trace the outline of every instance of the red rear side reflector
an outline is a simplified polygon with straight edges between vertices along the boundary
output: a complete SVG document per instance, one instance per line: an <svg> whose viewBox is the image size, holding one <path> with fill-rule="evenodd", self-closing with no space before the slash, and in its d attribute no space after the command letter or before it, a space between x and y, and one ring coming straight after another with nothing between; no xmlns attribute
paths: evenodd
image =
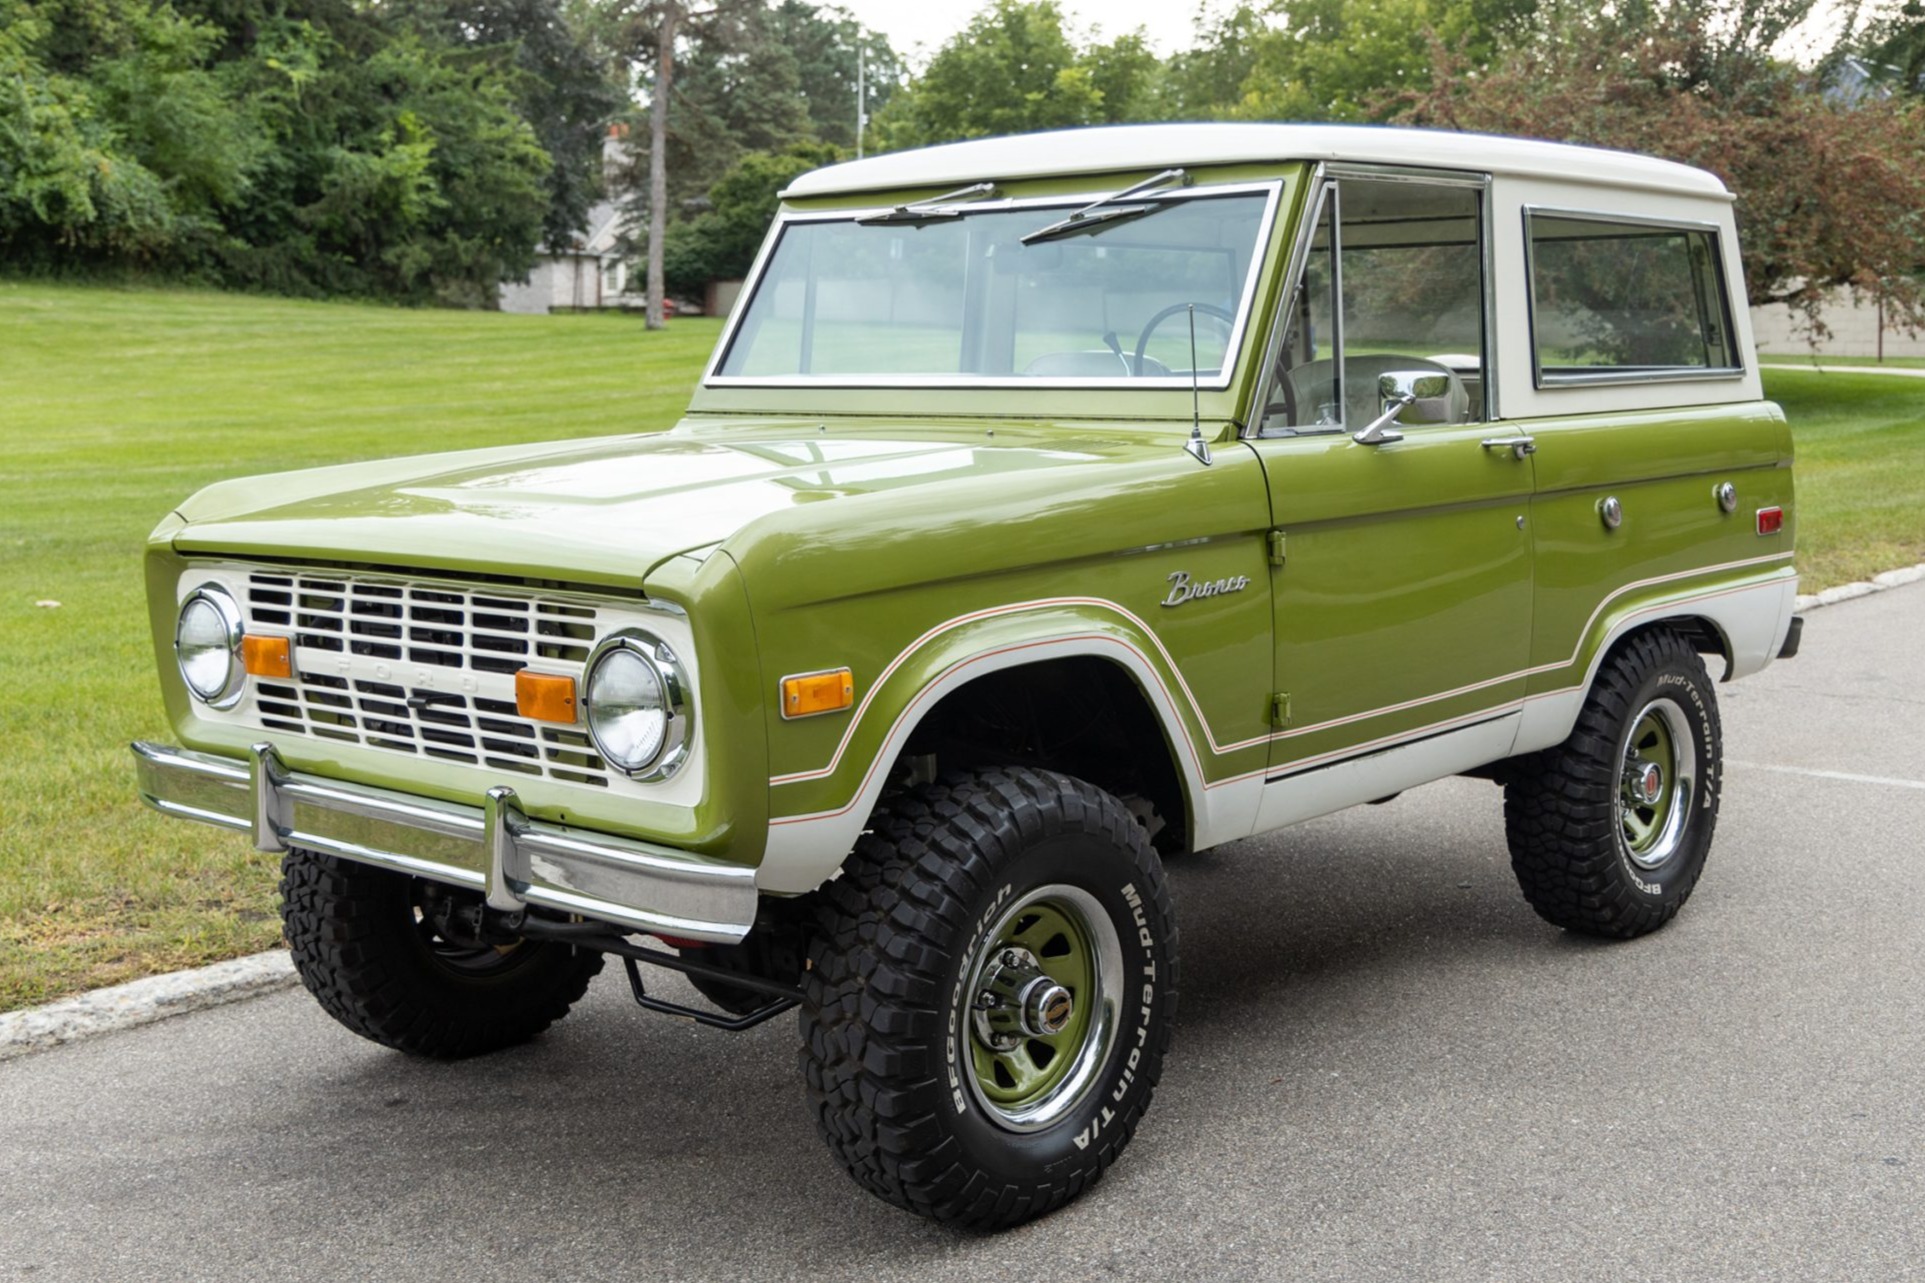
<svg viewBox="0 0 1925 1283"><path fill-rule="evenodd" d="M1756 516L1756 529L1760 536L1776 534L1783 528L1783 508L1775 506L1758 510Z"/></svg>

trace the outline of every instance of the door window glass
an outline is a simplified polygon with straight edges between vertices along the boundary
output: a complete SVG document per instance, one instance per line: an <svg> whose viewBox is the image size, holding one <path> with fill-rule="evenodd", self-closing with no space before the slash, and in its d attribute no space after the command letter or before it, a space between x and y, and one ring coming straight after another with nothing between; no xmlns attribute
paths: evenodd
<svg viewBox="0 0 1925 1283"><path fill-rule="evenodd" d="M1400 415L1400 426L1481 421L1485 417L1484 378L1485 354L1482 192L1476 188L1373 179L1345 179L1328 189L1299 289L1296 293L1263 426L1269 430L1358 429L1384 411L1386 386L1421 387L1422 396Z"/></svg>

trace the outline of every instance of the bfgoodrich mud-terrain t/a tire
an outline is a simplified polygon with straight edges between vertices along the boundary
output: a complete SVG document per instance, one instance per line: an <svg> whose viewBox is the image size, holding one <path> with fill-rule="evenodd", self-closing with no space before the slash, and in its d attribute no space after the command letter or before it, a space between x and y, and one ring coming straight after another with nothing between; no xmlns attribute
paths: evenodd
<svg viewBox="0 0 1925 1283"><path fill-rule="evenodd" d="M530 1039L566 1013L602 966L602 955L550 942L525 941L503 948L444 940L423 911L425 884L401 874L302 850L291 850L283 859L283 921L293 960L306 986L329 1014L358 1035L411 1054L448 1060L484 1053Z"/></svg>
<svg viewBox="0 0 1925 1283"><path fill-rule="evenodd" d="M1525 897L1544 919L1573 931L1625 939L1654 931L1673 918L1698 882L1715 829L1721 786L1722 756L1721 728L1711 681L1698 654L1681 636L1662 628L1629 637L1605 660L1570 737L1562 745L1522 760L1506 791L1505 812L1512 864Z"/></svg>
<svg viewBox="0 0 1925 1283"><path fill-rule="evenodd" d="M886 803L825 898L802 1006L803 1068L818 1126L836 1156L861 1184L892 1203L946 1223L986 1228L1011 1225L1052 1210L1095 1182L1127 1143L1151 1097L1170 1036L1176 1000L1176 931L1159 861L1125 806L1107 793L1064 775L1014 767L952 775Z"/></svg>

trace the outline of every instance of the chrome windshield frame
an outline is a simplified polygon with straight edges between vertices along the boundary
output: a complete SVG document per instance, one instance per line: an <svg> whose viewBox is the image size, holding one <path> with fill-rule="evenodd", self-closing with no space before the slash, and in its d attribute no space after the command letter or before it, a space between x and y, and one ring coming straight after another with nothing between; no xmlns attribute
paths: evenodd
<svg viewBox="0 0 1925 1283"><path fill-rule="evenodd" d="M768 269L776 246L789 226L802 223L855 221L895 208L891 205L872 205L824 211L782 211L760 249L703 374L703 388L871 389L936 388L953 390L1044 389L1188 390L1193 387L1216 392L1229 389L1253 325L1255 300L1260 288L1285 179L1281 177L1197 185L1157 196L1172 205L1180 201L1249 194L1263 194L1266 201L1253 236L1251 260L1243 282L1234 325L1225 346L1226 359L1214 377L1193 380L1190 376L972 376L960 374L762 375L725 375L718 373L737 337L739 327ZM964 217L1022 209L1078 209L1091 204L1090 193L976 201L964 206Z"/></svg>

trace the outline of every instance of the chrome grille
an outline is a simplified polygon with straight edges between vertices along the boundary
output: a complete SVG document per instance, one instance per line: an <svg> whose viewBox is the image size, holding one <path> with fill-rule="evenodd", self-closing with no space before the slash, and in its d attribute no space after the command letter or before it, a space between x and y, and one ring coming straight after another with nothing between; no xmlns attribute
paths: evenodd
<svg viewBox="0 0 1925 1283"><path fill-rule="evenodd" d="M598 634L598 612L592 605L501 589L311 572L248 572L243 606L249 629L292 636L295 676L290 680L257 679L254 704L262 727L522 774L605 787L612 776L583 729L533 721L517 714L513 674L527 666L579 675Z"/></svg>

